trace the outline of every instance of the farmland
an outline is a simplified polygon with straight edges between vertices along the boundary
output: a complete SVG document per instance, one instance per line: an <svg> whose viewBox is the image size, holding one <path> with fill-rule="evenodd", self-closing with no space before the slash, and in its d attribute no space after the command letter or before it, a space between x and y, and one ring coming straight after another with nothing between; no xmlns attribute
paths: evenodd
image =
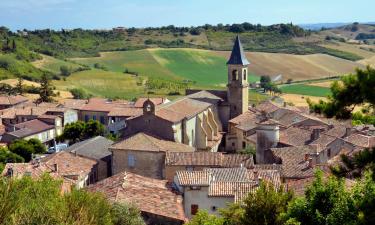
<svg viewBox="0 0 375 225"><path fill-rule="evenodd" d="M294 94L312 96L321 97L325 97L329 95L330 93L330 89L326 87L315 86L303 84L293 84L291 85L287 85L281 86L281 89L283 93Z"/></svg>
<svg viewBox="0 0 375 225"><path fill-rule="evenodd" d="M65 66L72 69L73 70L75 70L81 67L80 65L67 61L62 60L49 56L45 55L41 55L43 59L32 62L32 65L36 67L37 68L46 70L55 74L60 74L60 68L61 66Z"/></svg>

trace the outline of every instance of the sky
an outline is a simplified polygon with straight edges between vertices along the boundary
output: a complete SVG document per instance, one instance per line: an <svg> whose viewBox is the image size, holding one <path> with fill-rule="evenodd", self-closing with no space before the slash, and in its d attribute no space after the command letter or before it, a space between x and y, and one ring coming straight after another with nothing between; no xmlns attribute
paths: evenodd
<svg viewBox="0 0 375 225"><path fill-rule="evenodd" d="M13 30L22 29L43 29L48 28L52 29L71 28L103 29L120 26L129 27L150 27L171 25L180 26L189 26L220 23L227 24L247 22L266 25L291 22L295 24L318 23L351 22L375 22L375 15L373 10L375 6L375 0L255 0L136 0L0 0L0 26L5 26Z"/></svg>

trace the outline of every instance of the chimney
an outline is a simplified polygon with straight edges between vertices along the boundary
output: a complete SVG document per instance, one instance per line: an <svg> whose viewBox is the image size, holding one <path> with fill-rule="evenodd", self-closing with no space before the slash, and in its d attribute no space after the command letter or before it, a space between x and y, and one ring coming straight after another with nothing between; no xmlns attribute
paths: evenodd
<svg viewBox="0 0 375 225"><path fill-rule="evenodd" d="M309 168L313 168L314 166L313 158L310 157L308 160L308 164Z"/></svg>
<svg viewBox="0 0 375 225"><path fill-rule="evenodd" d="M346 137L350 136L352 133L352 128L348 127L346 128L345 137Z"/></svg>
<svg viewBox="0 0 375 225"><path fill-rule="evenodd" d="M54 171L55 172L57 173L58 171L58 164L56 162L54 165L53 163Z"/></svg>
<svg viewBox="0 0 375 225"><path fill-rule="evenodd" d="M320 136L320 129L313 129L313 131L311 135L311 141L313 141L317 140Z"/></svg>

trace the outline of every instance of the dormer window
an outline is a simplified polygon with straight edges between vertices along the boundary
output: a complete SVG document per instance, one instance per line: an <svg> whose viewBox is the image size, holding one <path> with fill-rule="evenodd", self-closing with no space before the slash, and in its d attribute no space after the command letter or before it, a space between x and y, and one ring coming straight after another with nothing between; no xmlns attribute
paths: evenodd
<svg viewBox="0 0 375 225"><path fill-rule="evenodd" d="M238 80L238 71L237 70L233 70L232 73L232 79L233 81Z"/></svg>

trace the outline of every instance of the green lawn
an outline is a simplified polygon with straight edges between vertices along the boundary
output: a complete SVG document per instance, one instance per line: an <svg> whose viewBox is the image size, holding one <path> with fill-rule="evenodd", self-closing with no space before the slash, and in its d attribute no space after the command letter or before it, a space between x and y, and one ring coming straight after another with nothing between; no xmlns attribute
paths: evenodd
<svg viewBox="0 0 375 225"><path fill-rule="evenodd" d="M291 85L285 85L280 87L283 93L297 94L304 95L321 97L325 97L331 94L330 89L325 87L312 86L303 84L293 84Z"/></svg>
<svg viewBox="0 0 375 225"><path fill-rule="evenodd" d="M249 90L249 103L252 104L259 104L261 102L266 100L270 98L270 96L266 94L260 93L255 90L251 90L253 89Z"/></svg>

